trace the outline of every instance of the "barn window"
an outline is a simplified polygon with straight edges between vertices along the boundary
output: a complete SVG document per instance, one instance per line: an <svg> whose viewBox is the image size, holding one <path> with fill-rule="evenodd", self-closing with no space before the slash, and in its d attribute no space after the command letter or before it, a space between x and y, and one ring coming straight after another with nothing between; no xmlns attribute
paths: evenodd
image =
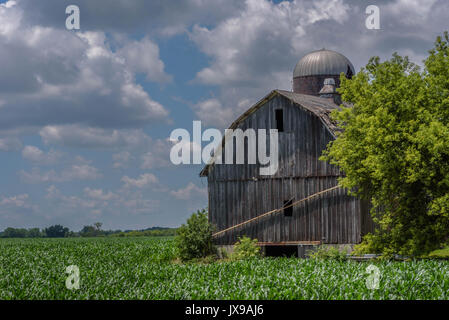
<svg viewBox="0 0 449 320"><path fill-rule="evenodd" d="M277 128L278 132L283 132L284 130L283 112L283 110L281 109L276 109L275 112L276 126L276 130Z"/></svg>
<svg viewBox="0 0 449 320"><path fill-rule="evenodd" d="M293 206L291 206L293 202L293 199L288 200L284 201L284 206L282 206L286 209L282 210L284 211L284 216L288 217L292 217L293 211ZM287 206L289 208L286 208Z"/></svg>

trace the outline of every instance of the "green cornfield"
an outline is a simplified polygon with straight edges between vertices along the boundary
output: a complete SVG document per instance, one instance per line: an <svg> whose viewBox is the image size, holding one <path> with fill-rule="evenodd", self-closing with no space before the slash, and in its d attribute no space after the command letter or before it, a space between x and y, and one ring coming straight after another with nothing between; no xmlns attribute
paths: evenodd
<svg viewBox="0 0 449 320"><path fill-rule="evenodd" d="M449 299L449 261L427 260L403 262L366 262L322 260L287 258L267 258L206 264L193 263L183 264L172 262L176 254L172 238L78 238L56 239L0 239L0 299L226 299ZM372 264L378 268L380 274L378 289L368 289L367 284L367 267ZM79 289L66 287L66 280L70 275L65 268L75 264L79 269Z"/></svg>

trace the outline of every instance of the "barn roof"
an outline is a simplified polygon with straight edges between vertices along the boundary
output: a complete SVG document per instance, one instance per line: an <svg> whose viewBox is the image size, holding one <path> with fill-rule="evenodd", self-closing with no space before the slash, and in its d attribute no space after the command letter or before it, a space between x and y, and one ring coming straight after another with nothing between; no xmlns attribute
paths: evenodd
<svg viewBox="0 0 449 320"><path fill-rule="evenodd" d="M290 100L297 106L307 110L320 118L325 126L334 137L337 131L339 130L335 122L331 120L330 115L331 111L340 107L334 103L332 99L318 97L316 96L302 94L281 90L273 90L239 117L230 125L229 129L236 129L240 123L246 119L249 116L255 112L267 102L277 96L282 96ZM204 167L200 173L201 177L207 176L210 168L214 164L215 158L211 158L208 164ZM223 138L221 146L224 145L225 138Z"/></svg>

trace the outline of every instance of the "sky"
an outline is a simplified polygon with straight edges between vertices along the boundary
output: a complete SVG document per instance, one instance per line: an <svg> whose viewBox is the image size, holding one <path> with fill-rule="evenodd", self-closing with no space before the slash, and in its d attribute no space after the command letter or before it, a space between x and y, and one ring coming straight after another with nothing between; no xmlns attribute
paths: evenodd
<svg viewBox="0 0 449 320"><path fill-rule="evenodd" d="M387 60L395 51L421 65L437 36L448 30L449 7L446 0L402 0L380 1L344 0L293 1L241 0L78 0L0 0L0 230L10 227L45 227L59 223L76 231L99 220L105 229L141 229L154 226L178 227L196 210L207 207L207 180L199 177L202 165L173 165L169 156L173 143L168 139L173 129L182 128L192 132L192 122L200 119L203 128L216 128L222 130L253 104L273 89L291 90L293 69L298 60L308 52L323 48L337 51L349 58L358 72L373 55ZM80 30L67 30L65 10L71 4L80 8ZM373 4L380 8L380 30L366 29L366 7Z"/></svg>

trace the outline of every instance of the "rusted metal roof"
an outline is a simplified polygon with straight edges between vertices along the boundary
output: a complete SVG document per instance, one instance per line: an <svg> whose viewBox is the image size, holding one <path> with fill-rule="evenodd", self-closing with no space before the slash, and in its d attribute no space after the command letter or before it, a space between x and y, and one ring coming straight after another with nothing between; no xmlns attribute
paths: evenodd
<svg viewBox="0 0 449 320"><path fill-rule="evenodd" d="M344 74L348 74L349 69L351 74L355 74L354 68L351 62L343 55L337 52L330 50L322 49L310 53L301 58L295 67L293 75L294 78L299 77L305 76L322 75L338 75L343 72Z"/></svg>
<svg viewBox="0 0 449 320"><path fill-rule="evenodd" d="M325 126L334 137L339 130L335 122L331 120L330 113L335 109L340 107L334 103L333 99L323 98L315 96L302 94L281 90L273 90L239 117L230 125L229 129L236 129L238 125L254 112L255 112L267 102L278 95L282 96L290 100L298 107L306 109L321 119L321 120ZM200 176L207 176L209 169L214 163L215 159L213 157L200 173ZM224 146L225 137L223 137L222 142L219 148ZM220 153L220 150L216 150L215 154Z"/></svg>
<svg viewBox="0 0 449 320"><path fill-rule="evenodd" d="M334 121L331 120L330 115L331 112L339 107L338 105L334 103L333 99L324 98L310 95L300 94L288 91L276 90L280 94L286 97L299 106L304 108L308 110L320 118L332 134L334 137L339 130L339 129Z"/></svg>

